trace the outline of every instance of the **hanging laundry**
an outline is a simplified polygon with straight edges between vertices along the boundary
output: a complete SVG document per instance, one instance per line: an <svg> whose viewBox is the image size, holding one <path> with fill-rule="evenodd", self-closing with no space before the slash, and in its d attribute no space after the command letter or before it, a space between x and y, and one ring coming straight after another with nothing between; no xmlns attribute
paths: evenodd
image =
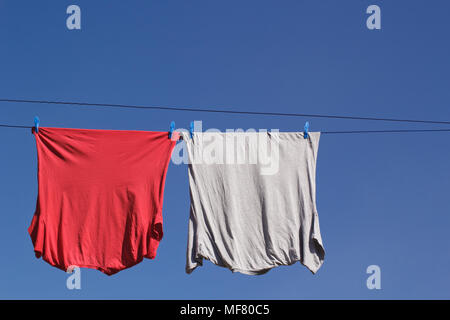
<svg viewBox="0 0 450 320"><path fill-rule="evenodd" d="M183 139L186 143L189 160L189 178L191 198L191 206L188 230L188 238L186 272L190 273L206 259L219 266L226 267L232 271L252 275L264 274L276 266L293 264L299 261L315 274L323 263L325 253L320 232L319 219L316 207L315 174L320 132L311 132L306 139L304 133L256 132L203 132L194 132L191 140L189 133L182 133Z"/></svg>
<svg viewBox="0 0 450 320"><path fill-rule="evenodd" d="M158 246L163 236L162 215L163 197L166 174L171 154L176 142L168 138L168 132L158 132L46 128L40 127L37 134L34 130L37 145L38 163L38 196L36 210L28 231L33 242L36 257L41 257L50 264L65 271L71 266L98 269L109 276L140 262L145 258L153 259L156 255Z"/></svg>

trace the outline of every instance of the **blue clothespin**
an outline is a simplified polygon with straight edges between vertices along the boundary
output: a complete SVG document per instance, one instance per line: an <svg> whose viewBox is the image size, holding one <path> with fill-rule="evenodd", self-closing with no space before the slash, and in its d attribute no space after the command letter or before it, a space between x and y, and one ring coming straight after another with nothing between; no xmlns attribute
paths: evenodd
<svg viewBox="0 0 450 320"><path fill-rule="evenodd" d="M191 122L190 125L190 132L191 140L193 138L194 130L194 122Z"/></svg>
<svg viewBox="0 0 450 320"><path fill-rule="evenodd" d="M175 123L173 120L170 124L169 135L169 139L171 139L173 134L173 132L175 128Z"/></svg>
<svg viewBox="0 0 450 320"><path fill-rule="evenodd" d="M38 116L35 116L34 118L35 128L35 132L38 133L39 129L40 120Z"/></svg>
<svg viewBox="0 0 450 320"><path fill-rule="evenodd" d="M309 136L309 133L308 135L310 125L308 121L305 123L304 130L304 137L306 140Z"/></svg>

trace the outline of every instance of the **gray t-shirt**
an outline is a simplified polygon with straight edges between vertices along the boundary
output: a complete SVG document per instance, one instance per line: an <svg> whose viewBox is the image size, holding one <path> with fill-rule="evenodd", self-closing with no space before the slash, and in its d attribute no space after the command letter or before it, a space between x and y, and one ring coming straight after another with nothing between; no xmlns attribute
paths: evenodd
<svg viewBox="0 0 450 320"><path fill-rule="evenodd" d="M316 161L320 136L320 132L311 132L306 140L302 132L207 132L199 133L195 132L192 140L189 133L182 133L187 148L189 159L189 176L191 199L188 239L186 272L190 273L206 259L219 266L228 268L232 271L253 275L263 274L276 266L293 264L299 261L309 269L312 273L316 273L323 263L325 253L323 247L316 204Z"/></svg>

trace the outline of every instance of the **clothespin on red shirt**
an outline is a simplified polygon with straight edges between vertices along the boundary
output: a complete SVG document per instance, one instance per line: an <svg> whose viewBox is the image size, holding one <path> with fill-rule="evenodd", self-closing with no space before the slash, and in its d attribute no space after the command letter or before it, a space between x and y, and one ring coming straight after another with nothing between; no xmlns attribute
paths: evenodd
<svg viewBox="0 0 450 320"><path fill-rule="evenodd" d="M38 116L35 116L34 119L34 124L35 124L34 128L36 133L38 133L39 129L40 120Z"/></svg>
<svg viewBox="0 0 450 320"><path fill-rule="evenodd" d="M173 134L175 127L175 123L173 120L170 124L169 135L169 139L172 139Z"/></svg>
<svg viewBox="0 0 450 320"><path fill-rule="evenodd" d="M169 135L169 139L175 141L179 141L177 140L183 139L178 131L175 131L175 123L173 120L170 124Z"/></svg>

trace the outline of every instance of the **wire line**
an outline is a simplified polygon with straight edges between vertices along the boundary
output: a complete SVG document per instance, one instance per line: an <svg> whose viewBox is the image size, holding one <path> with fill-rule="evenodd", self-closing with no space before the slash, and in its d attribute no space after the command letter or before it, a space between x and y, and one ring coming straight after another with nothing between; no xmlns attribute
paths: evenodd
<svg viewBox="0 0 450 320"><path fill-rule="evenodd" d="M273 116L299 117L312 118L326 118L333 119L356 120L381 121L388 122L404 122L411 123L434 124L443 124L450 125L450 121L426 120L410 119L384 118L336 115L293 113L269 112L244 111L217 109L206 109L198 108L178 107L156 106L130 105L118 104L96 103L61 101L39 100L7 99L0 99L0 102L13 103L47 104L62 105L84 106L87 107L108 107L115 108L138 109L164 110L175 111L198 112L213 113L236 114L254 115Z"/></svg>
<svg viewBox="0 0 450 320"><path fill-rule="evenodd" d="M4 124L0 124L0 127L13 128L25 128L30 129L33 127L29 126L13 125Z"/></svg>
<svg viewBox="0 0 450 320"><path fill-rule="evenodd" d="M450 132L450 129L407 129L405 130L367 130L345 131L322 131L321 134L357 134L376 133L410 133L431 132Z"/></svg>
<svg viewBox="0 0 450 320"><path fill-rule="evenodd" d="M366 130L344 131L321 131L321 134L355 134L378 133L410 133L433 132L450 132L450 129L445 129L441 128L443 129L417 129L395 130ZM13 125L5 124L0 124L0 127L11 128L31 129L34 127L32 126Z"/></svg>

